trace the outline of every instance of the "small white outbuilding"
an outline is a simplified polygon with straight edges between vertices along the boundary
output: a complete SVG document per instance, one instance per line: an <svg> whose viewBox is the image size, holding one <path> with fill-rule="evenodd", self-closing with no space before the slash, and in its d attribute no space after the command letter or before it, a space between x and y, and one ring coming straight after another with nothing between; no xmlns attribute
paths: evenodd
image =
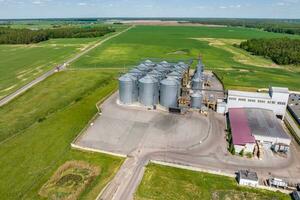
<svg viewBox="0 0 300 200"><path fill-rule="evenodd" d="M238 181L239 184L242 185L254 187L257 187L259 183L257 173L252 171L246 170L239 170L238 173L237 177Z"/></svg>

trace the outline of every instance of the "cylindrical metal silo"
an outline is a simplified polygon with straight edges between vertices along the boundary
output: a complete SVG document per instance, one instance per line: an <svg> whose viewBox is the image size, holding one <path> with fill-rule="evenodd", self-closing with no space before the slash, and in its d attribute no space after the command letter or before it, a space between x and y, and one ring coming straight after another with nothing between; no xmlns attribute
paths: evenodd
<svg viewBox="0 0 300 200"><path fill-rule="evenodd" d="M173 107L173 108L178 106L178 104L177 99L178 101L180 87L179 84L177 80L171 77L168 77L160 82L160 105L161 105L167 108Z"/></svg>
<svg viewBox="0 0 300 200"><path fill-rule="evenodd" d="M194 77L192 80L192 89L195 90L201 90L202 88L203 82L201 78L199 77Z"/></svg>
<svg viewBox="0 0 300 200"><path fill-rule="evenodd" d="M139 82L138 86L139 88L139 102L144 105L147 106L152 106L158 104L159 93L158 80L153 77L149 75L146 75L146 76L140 79Z"/></svg>
<svg viewBox="0 0 300 200"><path fill-rule="evenodd" d="M191 95L191 107L193 108L200 109L202 105L202 100L203 98L201 92L197 91Z"/></svg>
<svg viewBox="0 0 300 200"><path fill-rule="evenodd" d="M129 74L125 74L119 78L119 99L121 103L126 104L131 104L137 101L138 94L137 83L137 78Z"/></svg>

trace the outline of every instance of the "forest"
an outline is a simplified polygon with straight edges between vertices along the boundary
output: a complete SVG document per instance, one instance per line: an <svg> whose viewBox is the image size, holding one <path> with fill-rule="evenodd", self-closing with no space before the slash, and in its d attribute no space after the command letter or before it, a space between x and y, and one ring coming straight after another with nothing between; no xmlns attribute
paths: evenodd
<svg viewBox="0 0 300 200"><path fill-rule="evenodd" d="M7 27L0 27L0 44L26 44L37 43L48 40L54 38L81 38L100 37L108 33L114 32L115 30L109 27L68 27L64 28L42 29L38 30L22 29L15 29Z"/></svg>
<svg viewBox="0 0 300 200"><path fill-rule="evenodd" d="M235 26L251 28L256 28L261 29L265 31L278 33L295 34L300 35L300 20L296 19L233 19L235 18L230 19L230 18L226 19L218 18L220 19L214 18L205 18L201 19L188 19L187 21L183 21L180 23L192 23L211 24L218 25Z"/></svg>
<svg viewBox="0 0 300 200"><path fill-rule="evenodd" d="M264 57L272 59L275 63L285 65L292 64L296 64L294 65L300 64L300 40L298 39L282 38L278 38L274 39L251 39L241 43L239 47L254 54L255 55L264 56Z"/></svg>

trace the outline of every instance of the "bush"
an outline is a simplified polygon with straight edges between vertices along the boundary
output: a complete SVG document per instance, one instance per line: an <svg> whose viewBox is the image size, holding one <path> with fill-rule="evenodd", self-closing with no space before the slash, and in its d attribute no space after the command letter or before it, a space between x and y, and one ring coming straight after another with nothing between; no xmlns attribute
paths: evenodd
<svg viewBox="0 0 300 200"><path fill-rule="evenodd" d="M252 156L252 153L248 152L247 154L246 152L246 157L248 158L252 158L253 154Z"/></svg>
<svg viewBox="0 0 300 200"><path fill-rule="evenodd" d="M235 155L236 152L235 151L234 145L231 143L229 145L228 151L229 149L229 152L233 155Z"/></svg>
<svg viewBox="0 0 300 200"><path fill-rule="evenodd" d="M242 149L239 154L239 155L243 157L244 155L244 149Z"/></svg>

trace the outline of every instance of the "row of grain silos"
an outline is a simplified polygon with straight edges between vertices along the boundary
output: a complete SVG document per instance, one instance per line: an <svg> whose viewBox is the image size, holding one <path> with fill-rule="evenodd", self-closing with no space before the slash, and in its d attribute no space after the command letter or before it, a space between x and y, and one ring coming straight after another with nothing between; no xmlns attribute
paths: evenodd
<svg viewBox="0 0 300 200"><path fill-rule="evenodd" d="M181 89L181 83L183 75L189 69L189 65L182 62L176 63L169 63L165 61L158 63L151 62L150 60L147 60L138 66L131 70L126 74L119 78L119 97L120 103L125 104L133 104L138 102L145 106L153 106L159 104L167 108L174 107L178 107L177 101L180 95Z"/></svg>

